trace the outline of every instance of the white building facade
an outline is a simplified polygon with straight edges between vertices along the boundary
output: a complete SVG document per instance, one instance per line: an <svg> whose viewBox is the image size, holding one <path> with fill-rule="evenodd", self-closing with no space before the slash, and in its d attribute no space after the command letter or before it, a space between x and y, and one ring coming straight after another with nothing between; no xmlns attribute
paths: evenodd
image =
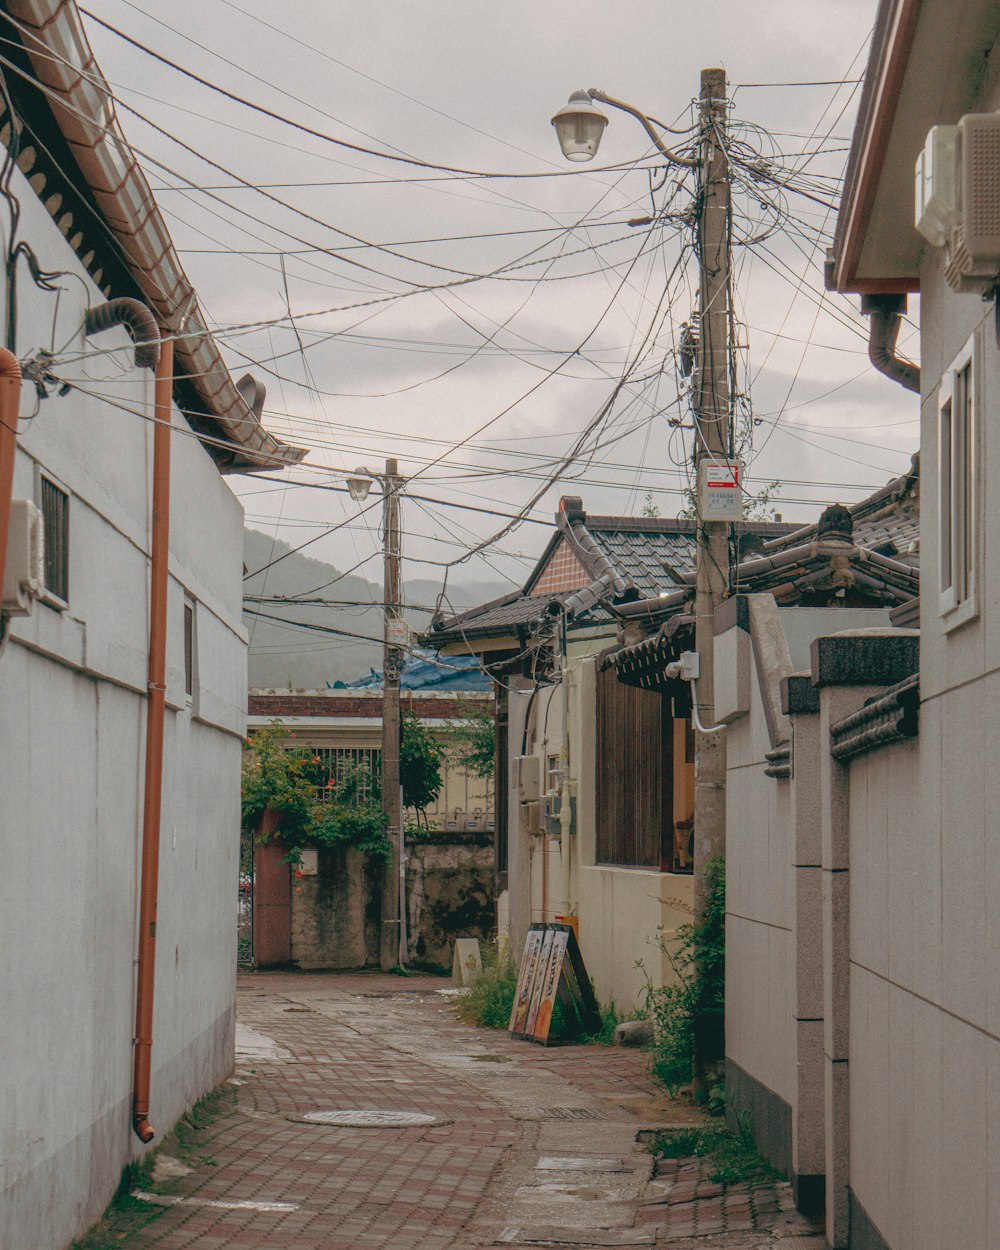
<svg viewBox="0 0 1000 1250"><path fill-rule="evenodd" d="M58 1250L96 1221L143 1145L131 1129L150 622L154 373L135 364L135 349L123 327L87 338L84 314L115 296L152 299L159 277L141 273L143 259L123 192L102 190L81 167L72 174L100 202L102 217L62 190L67 158L48 160L58 126L39 104L15 96L21 158L10 185L22 211L17 237L27 242L56 290L41 289L21 262L9 344L26 367L39 351L53 353L45 398L25 379L13 471L13 510L34 502L44 517L46 557L26 614L4 615L0 648L0 1014L0 1246L5 1250ZM298 455L268 439L247 409L242 443L211 402L199 402L199 429L220 441L206 446L175 403L173 415L162 803L155 960L150 1119L159 1139L193 1103L227 1076L233 1064L241 741L245 728L246 640L241 624L243 509L220 475L220 463L245 468L272 466ZM14 4L19 19L40 27L31 49L52 45L49 68L90 57L74 4ZM174 392L187 409L198 397L198 385L176 382ZM177 374L192 373L190 345L178 354ZM7 573L18 573L19 552L10 544ZM10 115L4 115L0 137L10 142ZM176 333L155 308L162 333Z"/></svg>

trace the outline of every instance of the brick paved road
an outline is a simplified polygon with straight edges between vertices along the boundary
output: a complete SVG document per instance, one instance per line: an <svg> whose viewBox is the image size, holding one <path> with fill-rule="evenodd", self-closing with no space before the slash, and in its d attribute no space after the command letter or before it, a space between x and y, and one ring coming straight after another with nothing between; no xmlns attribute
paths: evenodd
<svg viewBox="0 0 1000 1250"><path fill-rule="evenodd" d="M241 977L238 994L239 1029L237 1071L200 1126L183 1128L160 1169L149 1200L117 1218L96 1244L135 1250L361 1250L462 1250L501 1245L748 1247L820 1248L824 1241L791 1211L787 1187L722 1192L703 1178L696 1160L669 1166L658 1178L635 1135L643 1128L677 1123L691 1113L665 1099L649 1081L642 1054L599 1047L540 1048L460 1024L440 979L349 975L258 974ZM314 1110L364 1110L431 1114L436 1122L409 1128L368 1128L310 1124L297 1117Z"/></svg>

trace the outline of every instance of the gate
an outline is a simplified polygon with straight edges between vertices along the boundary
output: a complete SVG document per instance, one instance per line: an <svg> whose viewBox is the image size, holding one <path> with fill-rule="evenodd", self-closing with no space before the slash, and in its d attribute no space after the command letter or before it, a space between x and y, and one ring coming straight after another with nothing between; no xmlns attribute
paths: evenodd
<svg viewBox="0 0 1000 1250"><path fill-rule="evenodd" d="M253 836L245 833L241 835L240 854L238 913L238 964L242 967L253 967L255 963L254 955L253 922L254 854Z"/></svg>

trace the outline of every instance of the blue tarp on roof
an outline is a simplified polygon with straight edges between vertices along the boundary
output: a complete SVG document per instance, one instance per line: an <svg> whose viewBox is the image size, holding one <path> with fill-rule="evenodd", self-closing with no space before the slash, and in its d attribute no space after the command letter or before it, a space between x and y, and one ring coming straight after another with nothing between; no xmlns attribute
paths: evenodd
<svg viewBox="0 0 1000 1250"><path fill-rule="evenodd" d="M482 671L475 657L469 656L458 656L439 660L431 650L415 651L402 670L400 683L403 690L482 692L490 692L492 682ZM372 668L368 675L350 682L327 683L328 688L343 689L381 689L383 684L382 672Z"/></svg>

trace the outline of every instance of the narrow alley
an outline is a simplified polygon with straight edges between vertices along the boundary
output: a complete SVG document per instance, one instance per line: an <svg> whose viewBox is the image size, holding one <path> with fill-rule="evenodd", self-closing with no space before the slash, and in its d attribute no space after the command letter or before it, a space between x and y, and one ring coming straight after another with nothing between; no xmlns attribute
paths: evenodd
<svg viewBox="0 0 1000 1250"><path fill-rule="evenodd" d="M664 1097L647 1075L644 1053L600 1046L537 1047L459 1022L447 980L354 974L302 975L276 973L241 976L238 997L237 1067L233 1078L168 1139L156 1157L155 1179L83 1245L90 1249L218 1250L235 1245L251 1250L447 1249L497 1245L732 1247L794 1246L799 1250L819 1250L821 1235L792 1210L791 1188L784 1184L723 1190L705 1179L698 1161L661 1164L659 1176L644 1143L647 1130L685 1123L692 1111Z"/></svg>

